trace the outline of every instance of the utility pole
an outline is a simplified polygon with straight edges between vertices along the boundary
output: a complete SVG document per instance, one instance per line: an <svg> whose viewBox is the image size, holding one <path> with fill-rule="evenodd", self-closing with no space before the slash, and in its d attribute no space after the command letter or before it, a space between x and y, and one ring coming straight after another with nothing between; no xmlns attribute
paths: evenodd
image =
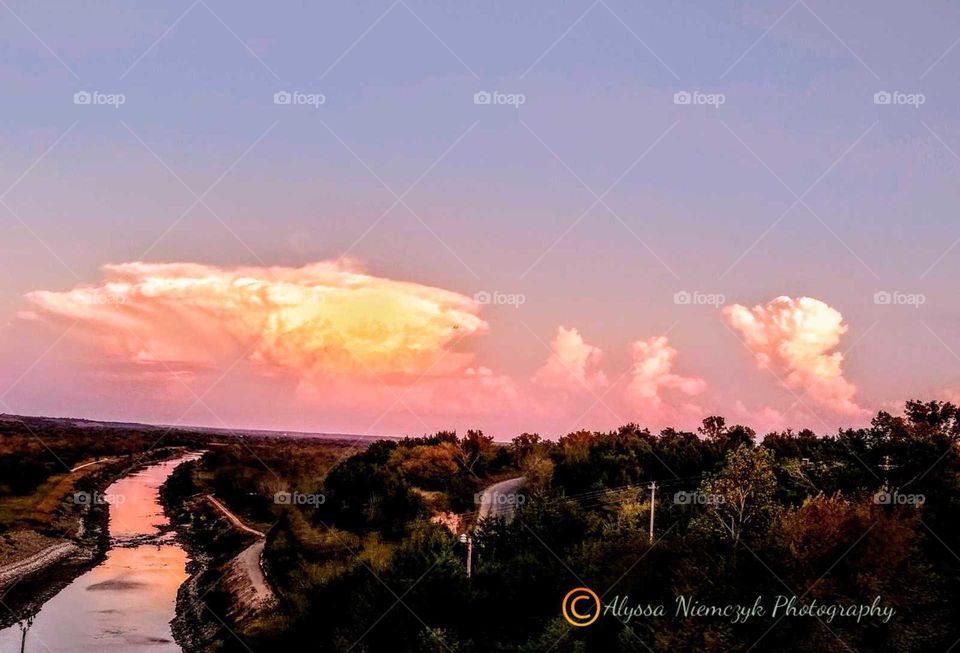
<svg viewBox="0 0 960 653"><path fill-rule="evenodd" d="M650 514L649 537L651 544L654 540L655 507L656 482L652 481L649 487L651 492L650 501Z"/></svg>
<svg viewBox="0 0 960 653"><path fill-rule="evenodd" d="M884 488L889 490L889 482L888 478L890 470L895 469L897 465L891 464L889 455L885 455L883 464L879 466L884 472Z"/></svg>
<svg viewBox="0 0 960 653"><path fill-rule="evenodd" d="M468 579L471 578L472 572L473 543L472 536L468 536L467 547L466 575Z"/></svg>
<svg viewBox="0 0 960 653"><path fill-rule="evenodd" d="M465 543L467 545L466 564L466 575L468 579L472 576L472 568L473 546L472 535L468 533L460 535L460 539L461 543Z"/></svg>

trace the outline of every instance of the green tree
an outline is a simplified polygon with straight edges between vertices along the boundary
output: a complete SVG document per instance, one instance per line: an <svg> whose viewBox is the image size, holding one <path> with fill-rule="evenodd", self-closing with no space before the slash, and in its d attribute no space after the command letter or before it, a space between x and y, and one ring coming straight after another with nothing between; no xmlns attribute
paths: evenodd
<svg viewBox="0 0 960 653"><path fill-rule="evenodd" d="M752 449L742 445L728 454L722 471L704 480L699 489L706 498L705 515L698 520L702 525L728 539L735 545L741 541L745 534L758 532L766 527L776 509L775 495L777 484L773 469L774 459L770 452L762 448Z"/></svg>

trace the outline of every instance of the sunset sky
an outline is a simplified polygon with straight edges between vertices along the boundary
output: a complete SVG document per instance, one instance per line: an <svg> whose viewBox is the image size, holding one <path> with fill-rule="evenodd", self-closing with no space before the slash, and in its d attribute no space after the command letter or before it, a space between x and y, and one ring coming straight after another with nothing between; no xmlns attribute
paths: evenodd
<svg viewBox="0 0 960 653"><path fill-rule="evenodd" d="M625 422L692 427L710 413L765 429L866 424L876 410L897 408L906 398L960 398L960 218L960 6L950 3L719 2L646 7L623 1L458 3L405 1L237 6L223 0L81 3L7 1L0 9L4 118L0 127L0 412L151 422L381 434L479 428L503 438L527 430L554 437L578 428L607 429Z"/></svg>

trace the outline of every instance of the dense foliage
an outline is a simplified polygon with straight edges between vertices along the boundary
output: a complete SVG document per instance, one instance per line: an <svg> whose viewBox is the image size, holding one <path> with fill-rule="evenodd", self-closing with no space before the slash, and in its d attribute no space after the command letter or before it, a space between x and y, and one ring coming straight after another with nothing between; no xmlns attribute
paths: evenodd
<svg viewBox="0 0 960 653"><path fill-rule="evenodd" d="M957 504L960 414L952 404L910 402L902 418L880 412L869 427L822 436L808 431L772 433L760 439L750 429L710 417L695 434L670 430L655 435L632 424L608 433L574 432L553 442L525 433L508 445L498 445L474 431L461 439L450 433L398 442L380 442L339 462L315 487L327 497L323 506L282 506L269 536L267 555L287 611L281 626L250 643L291 648L307 643L320 651L769 651L945 651L960 635L956 606L960 600L960 509ZM897 612L892 620L755 619L735 624L724 618L676 618L676 595L688 595L706 604L753 603L757 596L793 595L822 603L868 604L877 596ZM588 628L572 628L560 615L563 595L577 586L591 587L607 602L619 594L634 603L666 604L667 617L624 620L605 616ZM473 493L495 481L522 474L527 478L515 517L475 521ZM461 511L461 531L473 530L474 575L465 575L466 548L457 535L430 518L450 510ZM655 540L649 541L650 481L658 481Z"/></svg>
<svg viewBox="0 0 960 653"><path fill-rule="evenodd" d="M245 520L268 533L263 563L281 600L280 609L251 625L232 624L238 635L218 639L222 650L296 650L377 652L680 651L947 651L960 636L960 494L960 410L950 403L910 401L901 417L880 412L867 427L822 434L789 431L760 435L712 416L695 433L668 429L656 434L633 424L605 433L579 431L551 441L527 432L502 445L478 431L363 443L287 438L222 438L204 443L207 452L198 463L183 467L166 487L173 498L215 494ZM869 604L877 597L897 612L887 624L878 619L754 618L738 624L725 617L677 617L674 613L678 594L706 604L753 604L757 597L794 596L824 604ZM589 627L573 628L560 614L565 593L580 586L592 588L606 605L618 595L635 604L665 604L667 616L624 618L605 614ZM34 445L26 432L0 441L1 494L34 489L54 473L38 450L18 469L13 459ZM98 444L96 438L65 434L44 438L70 465L99 455L134 454L154 436ZM513 515L478 519L478 494L496 482L523 476ZM221 531L198 542L232 557L247 541L220 523ZM225 619L231 598L214 585L219 573L211 572L206 608ZM465 574L465 533L472 534L473 577ZM652 505L656 505L653 539L649 532ZM293 494L310 500L279 500Z"/></svg>

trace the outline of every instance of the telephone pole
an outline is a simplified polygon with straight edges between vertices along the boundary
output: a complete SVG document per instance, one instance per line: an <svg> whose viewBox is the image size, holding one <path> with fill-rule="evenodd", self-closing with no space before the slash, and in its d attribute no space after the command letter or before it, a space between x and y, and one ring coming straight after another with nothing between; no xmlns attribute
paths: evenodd
<svg viewBox="0 0 960 653"><path fill-rule="evenodd" d="M651 543L653 543L654 537L655 509L655 504L656 482L652 481L649 487L651 492L650 503L650 514L649 537Z"/></svg>
<svg viewBox="0 0 960 653"><path fill-rule="evenodd" d="M472 573L473 542L471 533L461 534L460 539L461 543L467 544L466 563L466 575L468 579L471 577Z"/></svg>
<svg viewBox="0 0 960 653"><path fill-rule="evenodd" d="M879 465L879 468L884 471L884 488L889 490L889 471L896 468L898 466L891 463L889 455L885 455L883 459L884 461L882 465Z"/></svg>
<svg viewBox="0 0 960 653"><path fill-rule="evenodd" d="M473 543L472 536L468 536L467 547L467 551L466 574L467 578L471 578L472 572Z"/></svg>

